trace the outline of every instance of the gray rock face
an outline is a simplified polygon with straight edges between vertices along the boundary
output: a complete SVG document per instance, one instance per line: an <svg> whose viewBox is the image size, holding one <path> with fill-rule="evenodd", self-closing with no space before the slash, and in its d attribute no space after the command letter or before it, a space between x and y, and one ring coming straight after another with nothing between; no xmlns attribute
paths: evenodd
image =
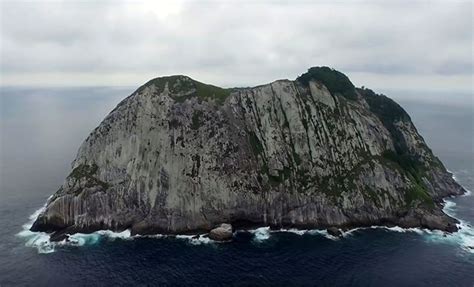
<svg viewBox="0 0 474 287"><path fill-rule="evenodd" d="M213 240L220 241L227 241L232 239L233 233L232 229L232 225L230 224L223 223L209 232L209 238Z"/></svg>
<svg viewBox="0 0 474 287"><path fill-rule="evenodd" d="M366 89L356 89L343 74L326 68L313 68L295 81L283 80L252 88L224 89L198 82L184 76L161 77L150 81L120 103L87 138L81 146L72 165L73 170L32 226L32 230L54 232L89 232L101 229L121 230L131 229L133 234L206 232L221 222L259 226L307 228L345 227L392 224L408 227L418 226L453 231L456 221L441 212L441 199L446 196L463 194L464 190L453 180L442 164L431 152L403 109L390 99Z"/></svg>
<svg viewBox="0 0 474 287"><path fill-rule="evenodd" d="M336 237L341 237L343 235L341 231L339 231L341 230L335 227L331 227L327 229L328 234Z"/></svg>

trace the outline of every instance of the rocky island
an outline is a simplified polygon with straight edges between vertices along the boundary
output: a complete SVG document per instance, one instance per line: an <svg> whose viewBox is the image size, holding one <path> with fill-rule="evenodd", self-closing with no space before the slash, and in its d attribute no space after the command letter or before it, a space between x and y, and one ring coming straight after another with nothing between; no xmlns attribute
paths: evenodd
<svg viewBox="0 0 474 287"><path fill-rule="evenodd" d="M177 234L206 233L217 226L219 230L213 235L228 237L230 225L241 227L269 226L273 228L327 228L331 230L374 225L397 225L403 227L419 227L455 232L457 220L442 213L442 197L462 194L464 190L454 180L417 131L408 114L394 101L369 89L355 87L344 74L327 67L313 67L295 80L279 80L258 87L226 89L202 83L185 76L160 77L149 81L120 103L83 142L72 165L72 171L35 221L30 230L53 233L52 238L60 239L63 234L108 229L118 231L130 229L133 234Z"/></svg>

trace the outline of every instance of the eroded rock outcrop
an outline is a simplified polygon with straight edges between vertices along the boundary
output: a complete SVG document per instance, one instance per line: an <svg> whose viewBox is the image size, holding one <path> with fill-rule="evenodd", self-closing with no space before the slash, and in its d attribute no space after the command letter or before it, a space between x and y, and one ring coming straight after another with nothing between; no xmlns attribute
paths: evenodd
<svg viewBox="0 0 474 287"><path fill-rule="evenodd" d="M227 241L232 239L233 234L232 225L230 224L223 223L210 231L208 235L210 239L218 241Z"/></svg>
<svg viewBox="0 0 474 287"><path fill-rule="evenodd" d="M404 110L392 100L369 90L355 88L345 75L325 67L311 69L294 81L282 80L252 88L225 89L201 83L185 76L160 77L148 82L119 104L88 137L79 149L72 171L58 191L52 196L32 227L34 231L61 232L87 232L102 229L120 230L131 229L133 234L206 232L222 222L260 226L308 228L347 227L383 224L431 228L454 231L456 220L441 212L441 198L464 192L429 149Z"/></svg>

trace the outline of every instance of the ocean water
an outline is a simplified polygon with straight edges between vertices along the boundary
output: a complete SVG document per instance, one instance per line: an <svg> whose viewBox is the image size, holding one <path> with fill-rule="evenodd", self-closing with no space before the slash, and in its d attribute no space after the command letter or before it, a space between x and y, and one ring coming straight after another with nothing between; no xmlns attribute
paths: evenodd
<svg viewBox="0 0 474 287"><path fill-rule="evenodd" d="M250 231L237 232L232 243L219 244L206 239L193 240L190 236L169 237L159 236L131 238L129 232L115 233L106 231L75 235L71 245L51 245L43 235L28 232L28 225L49 196L58 188L70 170L70 165L80 144L90 132L120 100L132 92L134 88L0 88L0 286L107 286L140 285L177 286L184 285L281 286L474 286L474 195L446 199L445 211L461 220L461 231L452 235L416 229L386 228L369 228L352 230L339 239L329 236L325 231L313 230L271 231L265 227ZM398 100L411 116L420 133L461 184L470 190L474 190L474 114L471 94L429 95L403 91L391 91L385 93Z"/></svg>

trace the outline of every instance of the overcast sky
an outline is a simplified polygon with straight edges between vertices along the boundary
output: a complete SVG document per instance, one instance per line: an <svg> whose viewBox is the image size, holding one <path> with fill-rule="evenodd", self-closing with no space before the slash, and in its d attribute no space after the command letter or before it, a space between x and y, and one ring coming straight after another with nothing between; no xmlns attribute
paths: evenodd
<svg viewBox="0 0 474 287"><path fill-rule="evenodd" d="M283 78L293 79L311 66L327 65L346 73L357 86L363 85L377 89L392 89L457 90L472 91L473 71L473 1L287 1L231 1L212 2L208 1L27 1L1 1L1 85L54 86L80 86L113 85L137 86L154 77L172 74L186 74L200 81L228 87L260 84Z"/></svg>

